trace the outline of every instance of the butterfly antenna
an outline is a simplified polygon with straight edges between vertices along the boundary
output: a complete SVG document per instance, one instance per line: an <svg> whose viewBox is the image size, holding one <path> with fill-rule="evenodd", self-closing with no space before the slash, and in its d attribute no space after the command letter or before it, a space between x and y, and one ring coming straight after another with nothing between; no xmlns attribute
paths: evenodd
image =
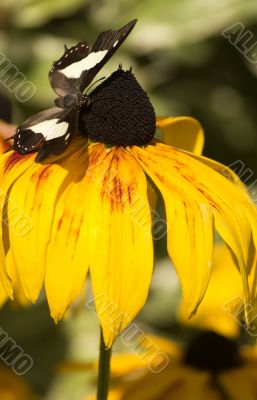
<svg viewBox="0 0 257 400"><path fill-rule="evenodd" d="M101 80L106 79L106 77L102 77L100 78L89 86L86 91L86 95L87 93L94 85L100 81L103 81Z"/></svg>
<svg viewBox="0 0 257 400"><path fill-rule="evenodd" d="M37 150L41 144L44 140L44 138L41 138L35 145L34 149Z"/></svg>

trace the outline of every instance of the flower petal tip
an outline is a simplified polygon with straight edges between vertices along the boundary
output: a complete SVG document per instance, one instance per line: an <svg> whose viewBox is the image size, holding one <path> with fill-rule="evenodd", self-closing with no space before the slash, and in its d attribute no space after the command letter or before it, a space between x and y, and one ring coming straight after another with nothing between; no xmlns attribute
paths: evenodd
<svg viewBox="0 0 257 400"><path fill-rule="evenodd" d="M56 325L65 317L66 310L64 311L59 310L55 309L56 310L51 309L51 305L50 308L50 314Z"/></svg>
<svg viewBox="0 0 257 400"><path fill-rule="evenodd" d="M55 325L59 325L58 324L62 318L59 316L58 317L53 315L52 313L51 316L53 320Z"/></svg>
<svg viewBox="0 0 257 400"><path fill-rule="evenodd" d="M196 314L197 310L196 310L192 311L192 312L188 314L188 318L189 320L193 319Z"/></svg>

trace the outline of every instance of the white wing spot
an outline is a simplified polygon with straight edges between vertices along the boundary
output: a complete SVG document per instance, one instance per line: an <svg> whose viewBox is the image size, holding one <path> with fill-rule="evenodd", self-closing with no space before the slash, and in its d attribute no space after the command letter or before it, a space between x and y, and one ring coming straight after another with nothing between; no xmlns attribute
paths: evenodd
<svg viewBox="0 0 257 400"><path fill-rule="evenodd" d="M69 125L68 123L64 121L59 123L58 124L59 119L55 118L53 119L44 121L32 126L27 128L27 129L31 129L34 133L41 133L44 137L47 140L54 139L65 135L68 129Z"/></svg>
<svg viewBox="0 0 257 400"><path fill-rule="evenodd" d="M77 62L75 62L60 71L68 78L79 78L84 70L89 70L94 67L103 60L108 51L109 50L102 50L104 51L93 52L83 59Z"/></svg>
<svg viewBox="0 0 257 400"><path fill-rule="evenodd" d="M116 40L113 45L113 47L116 47L118 43L118 40Z"/></svg>

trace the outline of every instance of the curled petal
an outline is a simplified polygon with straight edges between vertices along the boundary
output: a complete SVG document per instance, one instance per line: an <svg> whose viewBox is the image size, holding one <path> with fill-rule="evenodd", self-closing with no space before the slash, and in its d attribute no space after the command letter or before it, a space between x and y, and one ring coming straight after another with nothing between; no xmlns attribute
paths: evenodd
<svg viewBox="0 0 257 400"><path fill-rule="evenodd" d="M185 150L189 151L196 154L201 154L203 149L204 143L204 133L203 129L201 125L196 119L189 117L157 117L157 127L161 129L162 134L162 138L165 144Z"/></svg>
<svg viewBox="0 0 257 400"><path fill-rule="evenodd" d="M137 159L139 156L144 169L159 186L165 200L167 189L170 185L171 193L182 193L187 201L194 198L197 203L207 202L212 211L214 217L216 229L234 253L241 273L245 300L247 305L251 302L249 287L248 276L252 263L253 255L251 250L253 245L252 239L254 239L255 247L257 243L256 239L257 217L256 209L247 194L245 189L242 191L242 184L237 184L233 182L233 174L231 174L232 180L225 177L216 169L211 168L205 160L187 153L160 143L154 145L150 145L143 149L137 149ZM167 215L169 215L168 208L166 204ZM246 313L247 320L250 316ZM172 205L168 206L172 210ZM195 192L198 192L197 198ZM172 196L170 202L172 203Z"/></svg>
<svg viewBox="0 0 257 400"><path fill-rule="evenodd" d="M185 307L189 316L193 315L196 311L202 299L207 288L211 271L213 244L213 219L211 206L201 193L200 193L184 179L178 173L168 162L162 161L161 157L157 159L148 149L133 148L133 153L142 164L145 171L152 179L160 191L164 199L167 219L168 241L168 251L171 258L178 273L182 287Z"/></svg>

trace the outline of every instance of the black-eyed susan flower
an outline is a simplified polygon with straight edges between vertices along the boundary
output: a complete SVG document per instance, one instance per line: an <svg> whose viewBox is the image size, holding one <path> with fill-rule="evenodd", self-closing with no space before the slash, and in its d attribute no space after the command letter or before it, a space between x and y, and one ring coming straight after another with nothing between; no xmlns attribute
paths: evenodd
<svg viewBox="0 0 257 400"><path fill-rule="evenodd" d="M121 354L113 357L112 362L113 385L108 398L110 400L185 400L189 399L206 400L240 400L244 399L251 400L257 399L257 353L254 347L239 345L234 341L214 332L206 331L199 334L184 348L176 343L158 337L154 338L162 350L169 358L169 364L159 373L155 374L144 361L144 357L140 358L134 354Z"/></svg>
<svg viewBox="0 0 257 400"><path fill-rule="evenodd" d="M132 72L120 69L92 92L90 110L82 110L80 118L81 135L77 135L63 154L49 157L42 163L35 162L36 153L22 155L13 151L0 157L0 186L5 199L1 203L1 212L9 221L1 226L1 280L7 294L13 298L13 284L15 277L19 276L20 288L29 300L35 302L44 283L51 314L55 321L60 320L70 305L80 294L89 270L92 283L96 308L102 327L106 346L110 347L117 336L132 320L146 301L153 269L153 243L152 224L158 216L150 207L149 186L160 193L165 203L166 214L168 251L180 278L187 315L192 316L196 311L205 293L211 273L214 228L233 251L241 273L246 302L250 302L248 274L252 253L257 243L257 212L245 189L233 172L216 162L185 150L184 143L199 153L202 145L202 135L200 126L195 120L188 118L158 118L157 123L166 141L153 139L155 128L154 111L146 94L137 82Z"/></svg>

